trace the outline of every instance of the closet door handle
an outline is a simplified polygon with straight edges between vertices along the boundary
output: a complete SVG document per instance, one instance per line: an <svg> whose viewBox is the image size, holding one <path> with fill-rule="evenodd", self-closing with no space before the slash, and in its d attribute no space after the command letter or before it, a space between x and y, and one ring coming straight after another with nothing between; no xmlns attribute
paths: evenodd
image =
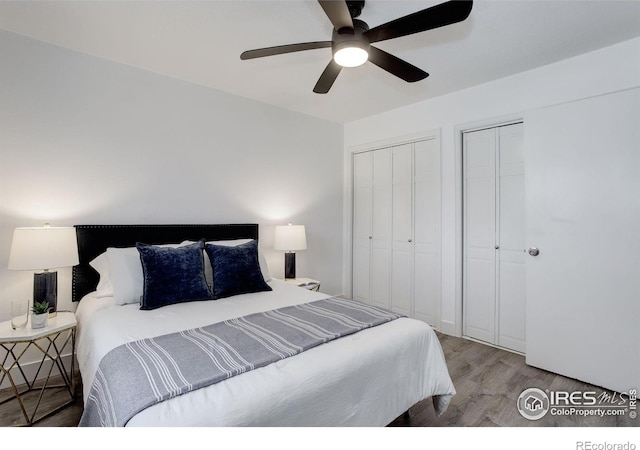
<svg viewBox="0 0 640 450"><path fill-rule="evenodd" d="M500 248L499 245L495 245L494 249L495 248L497 250Z"/></svg>
<svg viewBox="0 0 640 450"><path fill-rule="evenodd" d="M412 241L412 239L408 239L408 242L411 243Z"/></svg>

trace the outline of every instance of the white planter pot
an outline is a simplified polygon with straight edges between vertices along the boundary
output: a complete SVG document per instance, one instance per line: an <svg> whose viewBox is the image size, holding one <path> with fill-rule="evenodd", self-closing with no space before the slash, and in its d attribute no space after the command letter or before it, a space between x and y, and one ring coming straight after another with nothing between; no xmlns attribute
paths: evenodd
<svg viewBox="0 0 640 450"><path fill-rule="evenodd" d="M45 314L32 314L31 317L31 328L34 329L43 328L47 326L48 320L48 313L43 313Z"/></svg>

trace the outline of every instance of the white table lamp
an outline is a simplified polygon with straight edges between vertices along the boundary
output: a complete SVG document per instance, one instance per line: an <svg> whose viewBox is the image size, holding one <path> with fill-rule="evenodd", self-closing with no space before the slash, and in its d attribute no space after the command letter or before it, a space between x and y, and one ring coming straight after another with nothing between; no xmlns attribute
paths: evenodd
<svg viewBox="0 0 640 450"><path fill-rule="evenodd" d="M43 271L34 273L34 290L33 303L49 302L50 307L50 317L57 315L57 271L49 271L52 269L73 266L79 264L76 231L74 227L51 227L46 224L42 227L30 227L16 228L14 231L8 265L8 270L24 270Z"/></svg>
<svg viewBox="0 0 640 450"><path fill-rule="evenodd" d="M296 274L295 251L307 249L306 236L304 225L292 225L290 222L288 225L275 227L274 249L285 251L285 279L296 278Z"/></svg>

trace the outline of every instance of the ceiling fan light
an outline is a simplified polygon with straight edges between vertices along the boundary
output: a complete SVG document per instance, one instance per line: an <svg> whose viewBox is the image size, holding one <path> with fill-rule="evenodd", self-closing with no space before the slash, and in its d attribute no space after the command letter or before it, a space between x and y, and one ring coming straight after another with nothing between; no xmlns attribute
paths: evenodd
<svg viewBox="0 0 640 450"><path fill-rule="evenodd" d="M335 51L333 57L336 63L344 67L356 67L361 65L365 63L368 59L368 52L364 49L360 47L354 46L346 46Z"/></svg>

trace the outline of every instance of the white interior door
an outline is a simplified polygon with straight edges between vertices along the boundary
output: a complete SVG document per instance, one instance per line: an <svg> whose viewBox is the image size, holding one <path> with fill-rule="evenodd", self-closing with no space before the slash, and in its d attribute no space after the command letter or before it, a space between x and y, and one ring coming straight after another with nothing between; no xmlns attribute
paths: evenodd
<svg viewBox="0 0 640 450"><path fill-rule="evenodd" d="M640 88L629 90L529 112L525 117L527 182L527 239L529 247L539 247L539 255L526 257L527 323L526 354L528 364L621 392L640 386L640 242Z"/></svg>

